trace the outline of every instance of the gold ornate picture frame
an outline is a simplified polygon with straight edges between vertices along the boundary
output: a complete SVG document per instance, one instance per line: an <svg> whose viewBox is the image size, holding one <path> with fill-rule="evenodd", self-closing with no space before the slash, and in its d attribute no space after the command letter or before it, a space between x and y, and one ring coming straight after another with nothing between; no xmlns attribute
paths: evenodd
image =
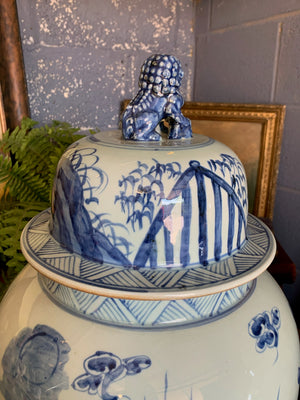
<svg viewBox="0 0 300 400"><path fill-rule="evenodd" d="M280 158L281 144L285 113L285 105L279 105L213 103L185 102L182 111L185 116L191 119L193 132L204 134L222 142L234 150L244 165L248 181L249 211L258 217L272 220Z"/></svg>
<svg viewBox="0 0 300 400"><path fill-rule="evenodd" d="M285 105L279 105L244 104L218 103L186 102L182 108L183 114L191 120L193 133L206 135L222 142L234 150L244 165L248 182L249 212L259 217L272 221L280 156L282 136L285 113ZM124 100L121 108L123 111L130 100Z"/></svg>

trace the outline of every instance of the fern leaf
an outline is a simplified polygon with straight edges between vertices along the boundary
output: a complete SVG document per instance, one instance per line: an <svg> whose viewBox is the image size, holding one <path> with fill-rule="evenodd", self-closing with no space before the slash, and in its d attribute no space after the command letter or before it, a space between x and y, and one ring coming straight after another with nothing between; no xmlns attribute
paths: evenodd
<svg viewBox="0 0 300 400"><path fill-rule="evenodd" d="M11 153L16 155L16 157L21 159L24 152L26 152L26 141L26 136L29 130L33 128L38 122L32 120L28 118L24 118L21 123L21 127L16 127L12 132L6 131L4 134L2 139L0 143L1 150L5 153Z"/></svg>
<svg viewBox="0 0 300 400"><path fill-rule="evenodd" d="M78 135L78 129L65 122L54 121L49 125L39 126L37 122L25 117L20 126L11 132L7 131L0 140L0 147L3 153L0 157L0 262L0 273L5 270L5 274L10 277L22 269L26 262L20 250L20 235L27 222L39 212L49 207L52 188L58 162L67 147L85 135Z"/></svg>
<svg viewBox="0 0 300 400"><path fill-rule="evenodd" d="M0 183L4 182L8 179L12 166L12 162L10 158L10 157L0 154Z"/></svg>
<svg viewBox="0 0 300 400"><path fill-rule="evenodd" d="M6 185L9 186L10 194L14 197L20 201L40 201L44 202L48 200L48 189L45 184L45 183L41 181L39 176L30 171L23 165L21 165L17 162L11 167L9 175Z"/></svg>
<svg viewBox="0 0 300 400"><path fill-rule="evenodd" d="M48 203L38 202L40 203L12 203L7 205L8 209L4 209L0 211L0 252L10 259L6 263L8 267L10 266L19 271L27 262L21 253L20 244L20 237L22 231L29 220L38 213L47 208Z"/></svg>

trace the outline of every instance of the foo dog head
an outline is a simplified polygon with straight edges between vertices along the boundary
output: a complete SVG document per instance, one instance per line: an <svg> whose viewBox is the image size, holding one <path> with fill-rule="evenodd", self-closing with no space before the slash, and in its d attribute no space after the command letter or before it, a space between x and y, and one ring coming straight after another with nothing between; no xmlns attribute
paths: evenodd
<svg viewBox="0 0 300 400"><path fill-rule="evenodd" d="M124 112L122 120L122 128L124 139L143 141L157 141L161 139L161 133L167 133L169 139L191 138L192 134L190 120L183 116L181 109L184 102L179 90L183 76L183 71L179 60L175 57L171 55L163 55L155 54L146 59L142 66L139 81L139 91L129 104Z"/></svg>
<svg viewBox="0 0 300 400"><path fill-rule="evenodd" d="M184 75L183 71L181 67L180 61L171 55L153 55L145 60L141 68L141 71L139 79L139 87L143 90L151 90L158 95L162 96L175 93L179 88L181 84L181 81Z"/></svg>

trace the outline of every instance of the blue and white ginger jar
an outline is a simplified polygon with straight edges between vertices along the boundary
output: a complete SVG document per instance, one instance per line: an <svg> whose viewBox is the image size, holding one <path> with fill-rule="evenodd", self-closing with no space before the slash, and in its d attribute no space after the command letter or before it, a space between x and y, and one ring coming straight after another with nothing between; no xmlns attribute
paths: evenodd
<svg viewBox="0 0 300 400"><path fill-rule="evenodd" d="M53 192L52 207L33 218L24 229L21 241L22 250L29 263L12 284L0 307L0 400L184 400L296 400L298 392L299 348L297 331L287 300L274 280L266 270L275 255L275 241L271 232L259 219L248 213L247 184L243 166L232 150L222 144L202 135L192 135L190 122L181 114L182 98L178 90L183 74L178 59L167 55L154 55L145 61L140 76L140 89L125 111L123 118L123 132L116 130L98 133L80 140L69 147L59 162Z"/></svg>

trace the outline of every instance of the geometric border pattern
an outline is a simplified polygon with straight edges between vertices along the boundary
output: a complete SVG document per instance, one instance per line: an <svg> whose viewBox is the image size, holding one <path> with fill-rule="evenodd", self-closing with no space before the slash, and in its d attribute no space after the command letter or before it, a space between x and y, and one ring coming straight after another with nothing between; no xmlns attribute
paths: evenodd
<svg viewBox="0 0 300 400"><path fill-rule="evenodd" d="M275 254L275 240L271 232L261 220L249 214L247 228L247 239L241 249L231 256L206 266L198 265L181 268L159 268L155 269L145 268L136 269L98 263L92 260L85 258L62 247L53 238L49 232L50 209L47 209L36 216L29 222L23 231L21 239L21 248L28 262L43 275L55 281L71 288L99 295L128 298L150 299L152 293L153 299L160 300L165 298L194 297L215 293L239 286L257 277L269 266Z"/></svg>
<svg viewBox="0 0 300 400"><path fill-rule="evenodd" d="M44 289L52 299L69 310L75 313L98 322L115 325L119 325L131 327L154 328L181 325L191 323L207 323L229 314L246 301L254 291L256 284L256 280L252 281L240 286L227 291L196 298L177 300L171 300L153 301L122 299L106 297L83 292L69 288L54 281L44 276L40 275L39 279L41 284Z"/></svg>

